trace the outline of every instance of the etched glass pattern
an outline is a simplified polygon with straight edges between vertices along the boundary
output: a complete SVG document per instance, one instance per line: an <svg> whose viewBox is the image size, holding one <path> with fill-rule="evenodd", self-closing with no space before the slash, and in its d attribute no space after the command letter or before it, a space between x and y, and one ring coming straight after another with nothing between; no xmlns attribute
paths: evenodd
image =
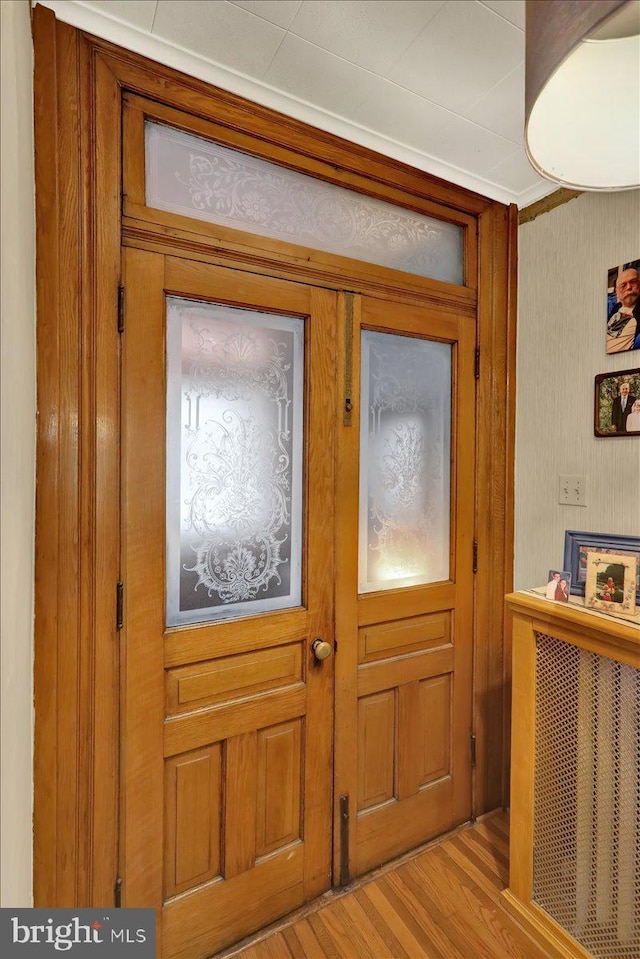
<svg viewBox="0 0 640 959"><path fill-rule="evenodd" d="M442 581L449 577L451 376L451 345L399 335L363 330L361 358L361 439L360 462L359 575L359 591L364 592Z"/></svg>
<svg viewBox="0 0 640 959"><path fill-rule="evenodd" d="M147 121L145 125L146 159L146 203L150 207L233 227L251 233L275 238L422 276L457 284L463 284L463 228L320 180L158 123Z"/></svg>
<svg viewBox="0 0 640 959"><path fill-rule="evenodd" d="M304 320L169 296L167 300L167 624L171 626L227 618L295 606L301 604L301 567Z"/></svg>

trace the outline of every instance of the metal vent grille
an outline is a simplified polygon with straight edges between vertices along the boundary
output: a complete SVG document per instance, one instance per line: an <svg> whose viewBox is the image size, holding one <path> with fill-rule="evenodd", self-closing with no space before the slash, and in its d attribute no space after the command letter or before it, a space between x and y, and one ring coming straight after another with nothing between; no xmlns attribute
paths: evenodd
<svg viewBox="0 0 640 959"><path fill-rule="evenodd" d="M639 959L640 949L640 670L578 648L547 635L536 633L536 678L533 900L597 959Z"/></svg>

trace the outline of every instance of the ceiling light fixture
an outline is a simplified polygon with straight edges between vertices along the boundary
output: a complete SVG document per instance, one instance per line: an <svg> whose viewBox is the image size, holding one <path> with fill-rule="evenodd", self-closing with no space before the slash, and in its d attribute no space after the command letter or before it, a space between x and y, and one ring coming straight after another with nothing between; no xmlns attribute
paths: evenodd
<svg viewBox="0 0 640 959"><path fill-rule="evenodd" d="M623 190L640 186L640 0L526 0L526 21L525 146L530 162L541 176L569 187L585 190Z"/></svg>

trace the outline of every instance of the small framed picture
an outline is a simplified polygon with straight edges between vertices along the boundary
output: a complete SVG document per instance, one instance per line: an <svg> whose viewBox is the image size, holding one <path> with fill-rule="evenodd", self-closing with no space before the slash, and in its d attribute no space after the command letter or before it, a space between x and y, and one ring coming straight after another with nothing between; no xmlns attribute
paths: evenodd
<svg viewBox="0 0 640 959"><path fill-rule="evenodd" d="M606 353L613 354L640 349L640 258L617 265L608 270L607 294Z"/></svg>
<svg viewBox="0 0 640 959"><path fill-rule="evenodd" d="M635 556L637 560L636 585L636 605L640 607L640 537L634 537L625 535L596 533L583 531L567 530L565 534L564 553L563 561L564 565L571 573L571 583L570 592L575 595L584 596L587 570L587 561L589 553L594 551L606 554L614 554L626 556Z"/></svg>
<svg viewBox="0 0 640 959"><path fill-rule="evenodd" d="M604 373L596 375L595 382L594 434L599 437L640 436L640 367L613 373Z"/></svg>
<svg viewBox="0 0 640 959"><path fill-rule="evenodd" d="M625 617L634 617L636 604L636 579L637 557L633 556L593 551L587 555L587 574L585 592L585 606Z"/></svg>
<svg viewBox="0 0 640 959"><path fill-rule="evenodd" d="M567 571L549 570L548 581L545 593L546 598L553 601L568 602L571 585L571 573Z"/></svg>

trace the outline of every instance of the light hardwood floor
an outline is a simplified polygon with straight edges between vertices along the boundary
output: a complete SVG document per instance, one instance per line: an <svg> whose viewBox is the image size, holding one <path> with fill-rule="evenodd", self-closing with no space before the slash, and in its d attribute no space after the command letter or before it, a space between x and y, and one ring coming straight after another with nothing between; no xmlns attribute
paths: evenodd
<svg viewBox="0 0 640 959"><path fill-rule="evenodd" d="M547 955L506 912L499 895L508 883L508 817L503 812L489 815L474 826L465 826L451 835L370 874L345 891L330 892L305 909L220 956L242 959L379 959L383 957L419 959L545 959Z"/></svg>

